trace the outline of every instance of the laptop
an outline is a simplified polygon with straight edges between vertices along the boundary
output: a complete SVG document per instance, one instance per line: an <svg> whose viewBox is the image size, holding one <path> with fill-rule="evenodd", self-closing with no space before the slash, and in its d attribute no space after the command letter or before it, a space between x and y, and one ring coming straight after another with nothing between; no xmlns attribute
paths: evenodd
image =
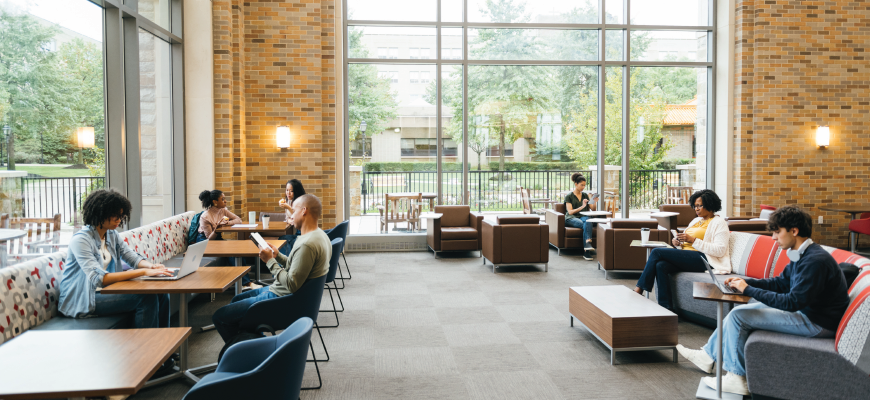
<svg viewBox="0 0 870 400"><path fill-rule="evenodd" d="M718 281L717 276L712 268L708 262L701 256L702 261L704 262L705 266L712 278L715 284L723 293L728 294L742 294L737 291L729 286L724 285Z"/></svg>
<svg viewBox="0 0 870 400"><path fill-rule="evenodd" d="M201 261L208 242L208 240L203 241L189 246L183 260L180 268L166 268L174 274L171 276L140 277L141 280L157 280L170 281L180 279L196 271L200 266Z"/></svg>

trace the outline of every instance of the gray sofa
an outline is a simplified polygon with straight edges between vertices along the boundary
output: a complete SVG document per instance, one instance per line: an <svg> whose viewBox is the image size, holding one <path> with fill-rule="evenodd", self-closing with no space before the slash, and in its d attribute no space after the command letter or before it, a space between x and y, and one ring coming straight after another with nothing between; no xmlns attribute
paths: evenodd
<svg viewBox="0 0 870 400"><path fill-rule="evenodd" d="M838 353L834 338L823 339L809 338L766 331L756 331L750 334L745 350L748 387L754 398L793 399L853 399L870 397L870 378L867 371L870 361L865 358L853 363L840 354L844 352L842 342ZM778 249L771 237L732 231L730 241L733 276L749 277L762 279L779 275L788 262L785 252ZM716 303L692 299L692 287L694 282L713 282L708 273L678 273L671 276L670 285L674 309L682 318L716 329ZM824 246L838 262L851 262L864 271L870 271L870 260L845 251ZM870 290L870 272L862 285L856 284L849 290L854 303L850 308L858 308L856 304L857 292ZM851 333L860 338L862 333L854 331L857 324L852 324ZM870 323L858 328L866 336ZM845 316L841 324L841 330L849 321ZM726 315L732 308L726 304L725 311ZM853 316L852 321L861 319Z"/></svg>

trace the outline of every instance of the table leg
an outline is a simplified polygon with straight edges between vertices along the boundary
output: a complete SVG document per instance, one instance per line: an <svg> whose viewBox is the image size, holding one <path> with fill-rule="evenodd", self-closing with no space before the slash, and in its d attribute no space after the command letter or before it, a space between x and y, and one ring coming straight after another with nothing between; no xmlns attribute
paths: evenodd
<svg viewBox="0 0 870 400"><path fill-rule="evenodd" d="M241 278L235 282L235 288L236 292L235 295L238 295L242 293L242 280ZM243 257L236 257L235 260L235 266L242 266L243 261Z"/></svg>
<svg viewBox="0 0 870 400"><path fill-rule="evenodd" d="M722 326L723 314L723 302L717 302L717 328L718 332L717 339L717 353L716 366L717 396L720 400L722 397L722 376L723 338Z"/></svg>
<svg viewBox="0 0 870 400"><path fill-rule="evenodd" d="M648 261L649 258L651 254L651 248L647 247L649 248L646 248L646 260ZM650 297L650 293L648 290L646 293L646 298L649 299ZM655 289L655 285L654 288L652 289Z"/></svg>

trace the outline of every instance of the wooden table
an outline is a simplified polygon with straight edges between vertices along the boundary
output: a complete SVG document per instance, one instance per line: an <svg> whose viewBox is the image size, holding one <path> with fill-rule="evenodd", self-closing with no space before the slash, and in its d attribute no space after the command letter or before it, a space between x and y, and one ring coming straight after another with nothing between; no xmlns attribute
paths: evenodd
<svg viewBox="0 0 870 400"><path fill-rule="evenodd" d="M8 400L15 399L58 398L123 395L132 395L138 392L146 382L170 356L190 336L191 328L175 328L90 330L30 330L0 346L0 376L3 382L0 386L0 398Z"/></svg>
<svg viewBox="0 0 870 400"><path fill-rule="evenodd" d="M622 285L611 285L609 286L586 286L569 288L569 307L572 327L575 318L585 326L589 332L611 350L611 365L615 364L615 352L658 350L673 350L673 361L677 363L677 353L676 348L678 336L677 315Z"/></svg>
<svg viewBox="0 0 870 400"><path fill-rule="evenodd" d="M851 214L851 220L856 220L859 214L870 212L870 204L856 205L843 204L841 205L834 205L819 207L819 210L839 212L843 212ZM857 244L856 239L857 237L855 233L850 231L849 236L849 240L850 250L855 253Z"/></svg>
<svg viewBox="0 0 870 400"><path fill-rule="evenodd" d="M399 192L397 193L387 193L387 195L395 197L415 197L419 194L422 194L422 199L428 200L429 204L429 208L430 212L434 210L434 203L437 196L435 193L419 192Z"/></svg>
<svg viewBox="0 0 870 400"><path fill-rule="evenodd" d="M255 271L257 283L261 283L260 276L260 271L259 248L248 238L243 240L210 240L207 245L204 255L206 257L224 257L235 258L235 262L236 266L242 266L242 257L254 257L256 260ZM280 249L286 242L285 240L274 239L265 241ZM242 293L238 289L236 293Z"/></svg>
<svg viewBox="0 0 870 400"><path fill-rule="evenodd" d="M241 279L248 271L250 267L202 267L190 275L174 281L132 280L118 282L103 288L100 293L107 294L179 294L179 324L185 328L189 326L188 315L188 305L184 295L190 293L220 293L229 289L231 285L236 284L237 293L241 293ZM205 372L211 369L211 365L194 369L188 369L188 347L186 339L181 345L180 354L180 372L148 382L147 386L163 383L167 381L183 377L189 378L195 382L199 380L195 373Z"/></svg>
<svg viewBox="0 0 870 400"><path fill-rule="evenodd" d="M723 360L722 345L723 341L722 337L723 303L747 304L751 298L743 295L723 294L715 284L702 282L693 282L693 298L697 300L715 301L717 304L717 355L716 360ZM742 400L743 396L727 392L723 394L721 390L722 368L722 362L716 362L716 370L717 386L716 391L712 389L701 380L696 395L697 398L712 400L726 399L729 400Z"/></svg>
<svg viewBox="0 0 870 400"><path fill-rule="evenodd" d="M260 233L264 233L271 236L273 235L277 236L281 236L285 234L285 230L288 226L286 222L282 221L270 221L268 226L264 230L262 222L258 222L255 227L250 228L231 226L220 226L216 231L220 233L234 233L249 234L255 232ZM243 223L238 225L244 225Z"/></svg>

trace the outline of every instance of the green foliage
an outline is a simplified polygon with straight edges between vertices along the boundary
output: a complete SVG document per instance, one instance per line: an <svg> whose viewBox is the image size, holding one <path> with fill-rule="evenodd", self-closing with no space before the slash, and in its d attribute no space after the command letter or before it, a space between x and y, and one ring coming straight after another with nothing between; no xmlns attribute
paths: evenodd
<svg viewBox="0 0 870 400"><path fill-rule="evenodd" d="M575 162L505 162L503 171L540 171L549 170L572 171L576 171L582 168L582 166ZM489 170L498 170L499 166L499 162L489 162Z"/></svg>
<svg viewBox="0 0 870 400"><path fill-rule="evenodd" d="M369 162L364 165L364 170L367 172L407 172L436 171L437 167L435 162ZM442 171L462 171L462 163L442 163Z"/></svg>
<svg viewBox="0 0 870 400"><path fill-rule="evenodd" d="M671 170L676 169L676 165L684 165L693 164L697 161L693 158L682 158L680 159L673 159L663 160L660 165L658 169L666 169Z"/></svg>
<svg viewBox="0 0 870 400"><path fill-rule="evenodd" d="M367 123L366 135L370 136L381 132L389 128L388 123L397 117L398 104L395 93L391 91L391 79L387 77L380 77L376 66L368 64L350 64L348 68L348 94L349 134L350 140L356 140L360 134L360 125L363 120ZM348 27L350 48L357 48L358 57L369 57L368 51L361 43L363 30Z"/></svg>

